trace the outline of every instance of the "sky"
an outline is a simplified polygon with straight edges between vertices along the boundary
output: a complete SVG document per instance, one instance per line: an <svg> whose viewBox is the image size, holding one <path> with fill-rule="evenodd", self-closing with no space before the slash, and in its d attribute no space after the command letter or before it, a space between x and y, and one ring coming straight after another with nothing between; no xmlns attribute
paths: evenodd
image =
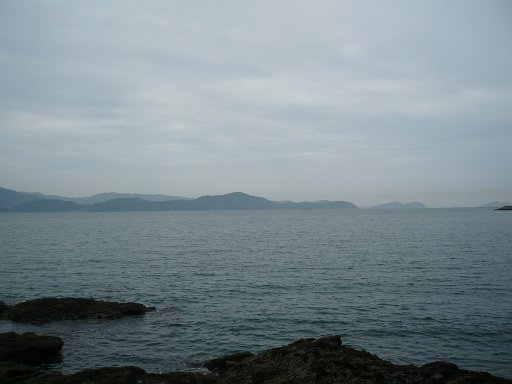
<svg viewBox="0 0 512 384"><path fill-rule="evenodd" d="M274 200L346 200L362 206L394 201L420 201L431 207L476 205L494 201L512 201L512 2L507 0L426 0L410 1L274 0L242 1L154 0L136 1L0 0L0 187L77 197L102 192L158 193L191 197L240 191Z"/></svg>

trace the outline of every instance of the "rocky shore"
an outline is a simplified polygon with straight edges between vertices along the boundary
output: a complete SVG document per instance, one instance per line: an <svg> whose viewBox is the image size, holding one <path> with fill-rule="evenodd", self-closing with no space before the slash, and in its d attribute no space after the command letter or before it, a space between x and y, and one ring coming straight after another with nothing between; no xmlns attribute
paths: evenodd
<svg viewBox="0 0 512 384"><path fill-rule="evenodd" d="M331 336L315 339L303 339L288 345L257 353L243 352L203 362L199 365L210 373L175 372L158 374L148 373L137 367L110 367L84 370L70 375L64 375L58 372L45 370L41 364L59 361L64 341L58 337L37 335L33 332L21 334L9 332L0 334L0 383L4 384L72 384L105 384L109 383L132 384L191 384L195 383L222 384L250 383L255 384L327 383L436 384L446 383L451 384L479 383L486 384L512 384L512 380L497 377L485 372L474 372L461 369L449 362L433 362L419 367L411 365L397 365L364 351L360 351L343 345L339 336ZM24 302L11 306L0 302L0 319L36 324L54 321L84 319L116 319L128 315L140 315L155 309L138 303L120 303L81 298L43 298Z"/></svg>
<svg viewBox="0 0 512 384"><path fill-rule="evenodd" d="M20 363L19 357L3 358L4 362L0 362L0 382L7 384L23 383L60 384L105 384L109 383L130 384L224 384L247 383L258 384L326 383L436 384L446 383L450 384L512 384L512 380L497 377L485 372L473 372L461 369L449 362L434 362L418 367L410 365L397 365L366 352L343 346L339 336L330 336L317 339L303 339L288 345L254 354L249 352L240 353L204 362L203 366L211 372L206 374L179 372L158 374L148 373L138 367L114 367L85 370L68 376ZM2 356L13 356L6 353L7 348L2 335L0 339L0 350L4 351ZM15 336L11 334L4 338L23 340L34 335L27 336L21 335Z"/></svg>
<svg viewBox="0 0 512 384"><path fill-rule="evenodd" d="M88 319L116 319L130 315L142 315L149 311L155 310L153 307L147 307L142 304L129 302L130 303L123 303L103 301L99 301L88 298L55 298L51 297L31 300L20 303L12 306L8 306L4 303L0 301L0 319L33 324L40 324L54 321Z"/></svg>
<svg viewBox="0 0 512 384"><path fill-rule="evenodd" d="M50 363L58 360L61 349L64 343L59 337L47 336L39 336L31 332L30 333L18 334L14 332L10 332L0 334L0 362L11 361L20 363L33 364Z"/></svg>

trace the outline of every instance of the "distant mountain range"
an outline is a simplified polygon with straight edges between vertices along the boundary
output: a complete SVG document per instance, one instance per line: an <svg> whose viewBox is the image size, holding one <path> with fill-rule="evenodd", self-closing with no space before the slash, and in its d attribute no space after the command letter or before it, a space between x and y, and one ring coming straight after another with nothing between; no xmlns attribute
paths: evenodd
<svg viewBox="0 0 512 384"><path fill-rule="evenodd" d="M55 212L78 211L102 212L139 211L192 211L215 210L266 210L289 209L336 209L357 208L354 204L344 201L291 202L273 202L264 198L253 196L240 192L229 193L224 195L204 196L194 199L173 196L159 195L149 195L110 193L103 193L88 197L78 198L73 198L35 193L20 192L0 187L0 212Z"/></svg>
<svg viewBox="0 0 512 384"><path fill-rule="evenodd" d="M92 204L103 202L114 199L123 198L137 198L142 199L148 201L157 201L180 200L191 200L190 198L178 196L171 196L159 194L142 194L120 193L112 192L102 193L96 194L92 196L86 197L71 198L62 196L52 195L46 195L39 193L31 193L21 192L26 194L35 196L39 199L52 199L57 200L70 201L79 204L91 205Z"/></svg>
<svg viewBox="0 0 512 384"><path fill-rule="evenodd" d="M395 201L396 202L391 202L378 205L372 208L379 209L423 209L427 207L425 205L421 203L416 201L407 203L402 203Z"/></svg>

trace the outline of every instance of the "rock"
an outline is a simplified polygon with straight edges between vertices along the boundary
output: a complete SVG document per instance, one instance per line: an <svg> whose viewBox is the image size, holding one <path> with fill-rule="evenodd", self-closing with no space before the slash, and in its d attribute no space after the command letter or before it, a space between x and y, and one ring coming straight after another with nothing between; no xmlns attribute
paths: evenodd
<svg viewBox="0 0 512 384"><path fill-rule="evenodd" d="M315 339L302 339L286 346L272 349L256 354L245 352L214 359L203 364L212 371L208 374L178 372L159 374L147 373L143 369L135 367L124 367L89 369L67 376L41 372L29 367L0 364L0 382L12 384L16 383L63 384L105 384L109 383L126 384L236 384L242 383L263 384L300 384L304 383L333 384L363 383L368 384L389 384L393 383L412 384L512 384L512 381L493 376L488 373L472 372L460 369L454 364L446 362L434 362L418 367L410 365L395 365L367 352L353 349L342 345L339 335ZM10 381L4 380L7 376Z"/></svg>
<svg viewBox="0 0 512 384"><path fill-rule="evenodd" d="M468 383L512 383L512 381L496 377L486 373L472 372L459 369L456 365L444 362L436 362L425 365L420 368L410 365L405 366L393 364L367 352L357 350L343 346L339 336L331 336L317 339L303 339L286 346L268 350L255 355L236 356L235 363L230 363L232 357L226 357L225 362L221 359L216 359L204 365L211 368L213 373L223 380L223 383L270 383L274 384L305 383L382 383L436 384L447 383L459 384Z"/></svg>
<svg viewBox="0 0 512 384"><path fill-rule="evenodd" d="M10 307L8 306L2 301L0 301L0 315L4 312Z"/></svg>
<svg viewBox="0 0 512 384"><path fill-rule="evenodd" d="M144 369L128 366L126 367L117 367L93 369L87 369L67 377L67 381L77 383L89 382L97 384L108 383L133 383L142 382L142 378L147 375Z"/></svg>
<svg viewBox="0 0 512 384"><path fill-rule="evenodd" d="M138 303L124 303L100 301L87 298L41 298L27 301L17 304L6 309L0 316L1 320L2 319L25 323L40 324L48 322L64 320L93 319L117 319L126 315L141 315L149 311L155 309Z"/></svg>
<svg viewBox="0 0 512 384"><path fill-rule="evenodd" d="M0 361L11 361L21 363L34 364L54 362L59 359L59 354L64 343L61 338L50 336L39 336L32 332L28 333L20 334L14 332L0 333Z"/></svg>
<svg viewBox="0 0 512 384"><path fill-rule="evenodd" d="M136 367L114 367L93 369L89 369L70 375L66 376L53 372L49 372L24 365L13 363L0 363L0 383L5 384L143 384L222 384L221 380L213 375L204 375L192 373L174 373L158 374L146 373L143 369Z"/></svg>
<svg viewBox="0 0 512 384"><path fill-rule="evenodd" d="M190 373L178 373L155 374L147 373L140 367L119 367L92 369L86 370L66 377L66 383L89 384L87 383L102 384L109 384L113 383L120 384L138 384L142 383L147 384L221 384L220 380L212 375L205 375Z"/></svg>
<svg viewBox="0 0 512 384"><path fill-rule="evenodd" d="M64 378L61 373L49 372L25 365L12 362L0 362L0 383L5 384L15 384L19 383L28 384L64 384Z"/></svg>
<svg viewBox="0 0 512 384"><path fill-rule="evenodd" d="M210 360L204 363L203 366L209 370L212 371L226 368L229 365L234 365L246 359L255 356L249 352L242 352Z"/></svg>

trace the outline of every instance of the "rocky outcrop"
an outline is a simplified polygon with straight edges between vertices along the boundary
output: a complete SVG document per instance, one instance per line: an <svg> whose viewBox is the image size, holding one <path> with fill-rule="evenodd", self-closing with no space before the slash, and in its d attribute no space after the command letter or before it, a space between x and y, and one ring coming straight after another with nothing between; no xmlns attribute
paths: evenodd
<svg viewBox="0 0 512 384"><path fill-rule="evenodd" d="M0 315L4 312L9 308L3 301L0 301Z"/></svg>
<svg viewBox="0 0 512 384"><path fill-rule="evenodd" d="M14 332L0 333L0 361L9 361L21 363L31 364L48 363L53 362L59 359L59 354L64 343L61 338L50 336L39 336L34 333L29 333L19 334Z"/></svg>
<svg viewBox="0 0 512 384"><path fill-rule="evenodd" d="M28 366L14 363L0 363L0 383L5 384L143 384L223 384L222 379L213 375L206 375L182 372L159 374L146 373L142 368L128 366L126 367L114 367L94 369L88 369L72 375L64 376L61 373L45 371Z"/></svg>
<svg viewBox="0 0 512 384"><path fill-rule="evenodd" d="M512 210L512 206L508 205L495 209L498 210Z"/></svg>
<svg viewBox="0 0 512 384"><path fill-rule="evenodd" d="M117 367L115 368L105 368L85 370L73 375L67 376L65 383L68 384L74 383L81 384L91 383L98 384L109 384L113 383L120 384L137 384L141 383L148 384L220 384L224 383L221 379L212 375L206 375L191 373L175 372L177 373L156 374L146 373L143 369L136 367Z"/></svg>
<svg viewBox="0 0 512 384"><path fill-rule="evenodd" d="M86 319L117 319L126 315L141 315L155 309L138 303L123 303L102 301L86 298L42 298L23 302L7 308L0 315L0 319L33 324L40 324L54 321Z"/></svg>
<svg viewBox="0 0 512 384"><path fill-rule="evenodd" d="M487 373L471 372L459 369L456 365L444 362L435 362L419 367L408 365L404 366L393 364L369 353L343 346L339 335L316 339L303 339L284 347L272 349L253 356L238 357L232 361L223 361L221 366L213 364L213 372L219 376L227 383L271 383L276 384L283 383L432 383L512 383L511 381L495 377Z"/></svg>
<svg viewBox="0 0 512 384"><path fill-rule="evenodd" d="M72 383L83 384L88 383L105 384L109 383L130 384L142 383L149 384L234 384L245 383L260 384L327 383L404 384L512 384L512 381L481 372L472 372L460 369L454 364L446 362L434 362L418 367L410 365L395 365L367 352L356 350L342 345L339 335L315 339L304 339L283 347L268 350L258 354L242 353L231 355L205 362L204 366L211 370L211 374L185 373L172 373L158 374L146 373L142 368L132 367L106 368L85 370L66 377L56 373L45 373L29 367L8 363L0 364L0 382L12 384L18 383L65 384Z"/></svg>
<svg viewBox="0 0 512 384"><path fill-rule="evenodd" d="M25 365L12 362L0 362L0 383L5 384L58 384L63 384L65 383L63 375L53 372L49 372Z"/></svg>

